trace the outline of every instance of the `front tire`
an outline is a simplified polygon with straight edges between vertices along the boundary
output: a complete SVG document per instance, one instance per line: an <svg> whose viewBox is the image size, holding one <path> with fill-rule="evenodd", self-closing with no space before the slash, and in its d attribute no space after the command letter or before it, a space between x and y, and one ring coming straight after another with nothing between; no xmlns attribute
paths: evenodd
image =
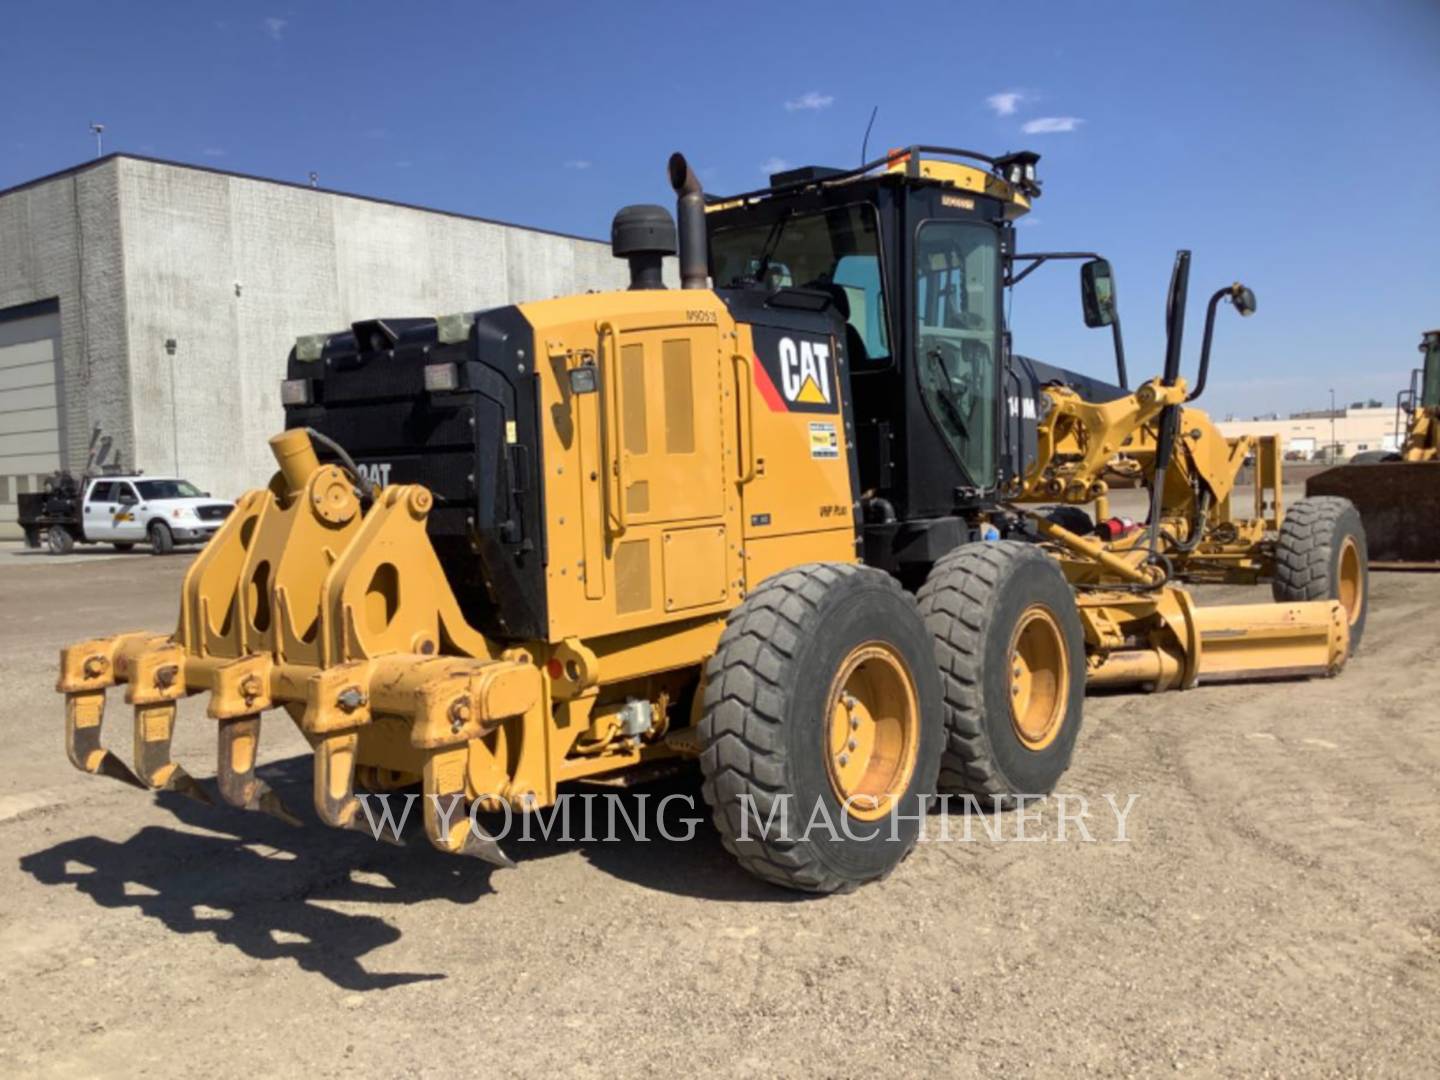
<svg viewBox="0 0 1440 1080"><path fill-rule="evenodd" d="M1033 545L1012 541L965 544L937 561L918 596L920 608L933 639L943 687L946 742L939 781L940 792L989 796L1008 804L1014 796L1049 794L1069 765L1082 719L1086 665L1081 624L1072 589L1055 561Z"/></svg>
<svg viewBox="0 0 1440 1080"><path fill-rule="evenodd" d="M1362 519L1354 504L1340 496L1312 496L1300 499L1286 512L1276 545L1273 598L1280 603L1335 599L1345 608L1349 624L1349 649L1353 656L1362 641L1368 610L1368 553Z"/></svg>
<svg viewBox="0 0 1440 1080"><path fill-rule="evenodd" d="M940 686L929 636L912 600L888 574L852 564L818 563L797 567L769 578L731 613L716 653L707 663L701 721L703 792L725 847L754 875L783 887L819 893L844 892L889 873L911 851L936 781L943 738L939 722Z"/></svg>
<svg viewBox="0 0 1440 1080"><path fill-rule="evenodd" d="M153 555L167 555L173 551L175 544L173 534L167 525L162 522L155 522L150 525L147 534Z"/></svg>

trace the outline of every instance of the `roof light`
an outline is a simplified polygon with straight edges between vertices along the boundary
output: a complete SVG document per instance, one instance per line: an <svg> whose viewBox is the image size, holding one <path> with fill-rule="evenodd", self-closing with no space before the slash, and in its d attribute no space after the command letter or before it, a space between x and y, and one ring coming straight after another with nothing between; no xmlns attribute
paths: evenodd
<svg viewBox="0 0 1440 1080"><path fill-rule="evenodd" d="M1020 151L995 159L994 166L1013 190L1032 198L1040 194L1041 184L1038 179L1037 166L1039 154L1029 151Z"/></svg>

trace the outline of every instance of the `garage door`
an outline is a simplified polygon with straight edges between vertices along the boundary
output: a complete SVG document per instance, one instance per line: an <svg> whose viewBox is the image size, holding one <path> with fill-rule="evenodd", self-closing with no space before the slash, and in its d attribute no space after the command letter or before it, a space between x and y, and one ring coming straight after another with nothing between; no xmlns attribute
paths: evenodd
<svg viewBox="0 0 1440 1080"><path fill-rule="evenodd" d="M39 490L44 476L61 467L58 381L60 333L58 305L51 303L0 310L0 539L19 538L16 497L19 492Z"/></svg>

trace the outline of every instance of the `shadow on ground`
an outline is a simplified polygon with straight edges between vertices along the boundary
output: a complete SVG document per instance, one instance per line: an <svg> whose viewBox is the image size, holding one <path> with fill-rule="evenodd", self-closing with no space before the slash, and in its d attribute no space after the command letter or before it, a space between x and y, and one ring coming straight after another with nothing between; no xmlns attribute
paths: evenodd
<svg viewBox="0 0 1440 1080"><path fill-rule="evenodd" d="M298 829L259 813L205 806L175 794L159 794L156 801L182 821L206 832L148 825L123 842L95 836L78 837L20 858L20 869L47 885L71 885L105 908L134 908L180 934L207 934L257 960L289 960L347 990L368 991L447 977L447 972L370 972L361 962L370 952L399 940L402 932L377 914L339 912L325 905L335 901L381 905L444 901L467 905L490 895L493 867L469 858L439 854L420 834L418 802L406 828L404 847L378 843L368 836L324 827L309 811L311 756L303 755L258 770L306 824ZM524 820L516 816L503 847L520 866L510 873L524 874L527 863L578 849L596 869L641 887L700 898L747 902L791 902L804 898L751 878L725 853L707 819L696 781L686 776L595 799L590 830L578 810L571 820L567 841L557 825L545 840L533 818L529 841L523 838ZM617 816L617 839L606 840L609 806Z"/></svg>

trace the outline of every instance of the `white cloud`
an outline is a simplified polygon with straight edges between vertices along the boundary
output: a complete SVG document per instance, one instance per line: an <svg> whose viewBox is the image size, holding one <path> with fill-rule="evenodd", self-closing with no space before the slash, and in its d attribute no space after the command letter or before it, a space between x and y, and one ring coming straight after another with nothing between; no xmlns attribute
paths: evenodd
<svg viewBox="0 0 1440 1080"><path fill-rule="evenodd" d="M1063 117L1041 117L1026 122L1022 127L1022 131L1027 135L1075 132L1084 121L1080 118L1065 116Z"/></svg>
<svg viewBox="0 0 1440 1080"><path fill-rule="evenodd" d="M824 94L813 90L804 94L799 98L785 101L784 106L787 111L800 111L804 110L815 111L824 109L832 105L835 99L833 95Z"/></svg>
<svg viewBox="0 0 1440 1080"><path fill-rule="evenodd" d="M760 164L759 169L762 173L769 175L790 170L794 166L787 160L777 156L773 156Z"/></svg>
<svg viewBox="0 0 1440 1080"><path fill-rule="evenodd" d="M999 116L1006 116L1013 115L1022 102L1029 100L1030 95L1020 91L1007 91L993 94L986 98L986 104Z"/></svg>
<svg viewBox="0 0 1440 1080"><path fill-rule="evenodd" d="M265 31L271 38L277 41L281 39L289 22L289 20L273 16L263 18L262 24Z"/></svg>
<svg viewBox="0 0 1440 1080"><path fill-rule="evenodd" d="M563 167L567 169L578 170L588 170L592 165L591 161L583 159L572 159L564 162Z"/></svg>

